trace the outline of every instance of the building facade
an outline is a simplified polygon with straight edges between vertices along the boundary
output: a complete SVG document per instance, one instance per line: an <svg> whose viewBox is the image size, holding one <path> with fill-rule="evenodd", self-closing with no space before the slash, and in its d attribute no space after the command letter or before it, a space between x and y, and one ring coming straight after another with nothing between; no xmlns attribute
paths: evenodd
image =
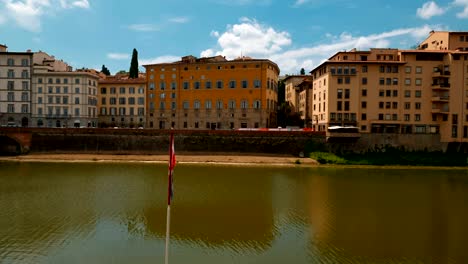
<svg viewBox="0 0 468 264"><path fill-rule="evenodd" d="M300 90L299 86L306 78L310 78L310 75L290 75L285 77L283 81L285 86L285 101L289 103L292 108L293 111L297 112L301 111L299 109L299 100L300 102L299 94Z"/></svg>
<svg viewBox="0 0 468 264"><path fill-rule="evenodd" d="M97 92L99 76L96 71L85 69L74 71L65 63L61 61L56 61L53 57L39 51L38 57L34 59L35 63L33 67L31 112L32 126L39 127L97 127L98 116L97 107Z"/></svg>
<svg viewBox="0 0 468 264"><path fill-rule="evenodd" d="M145 127L146 123L145 113L146 111L146 78L142 77L134 79L129 79L128 76L108 76L99 80L98 98L99 120L99 127L123 127L128 128L141 127Z"/></svg>
<svg viewBox="0 0 468 264"><path fill-rule="evenodd" d="M429 36L418 46L418 49L423 50L447 50L468 51L468 32L459 32L437 31L431 31Z"/></svg>
<svg viewBox="0 0 468 264"><path fill-rule="evenodd" d="M331 126L357 126L361 133L440 134L441 142L468 142L468 52L459 50L431 49L427 48L422 50L372 49L368 51L359 51L339 52L310 72L313 78L313 101L312 113L314 128L319 131L324 131Z"/></svg>
<svg viewBox="0 0 468 264"><path fill-rule="evenodd" d="M27 127L31 125L31 83L32 61L32 52L8 52L6 45L0 45L0 126L4 126Z"/></svg>
<svg viewBox="0 0 468 264"><path fill-rule="evenodd" d="M253 59L246 57L233 60L227 60L221 56L206 58L198 58L191 56L185 56L180 62L145 65L147 75L146 114L148 128L168 129L172 127L178 129L227 129L276 127L277 87L279 69L276 64L268 60Z"/></svg>

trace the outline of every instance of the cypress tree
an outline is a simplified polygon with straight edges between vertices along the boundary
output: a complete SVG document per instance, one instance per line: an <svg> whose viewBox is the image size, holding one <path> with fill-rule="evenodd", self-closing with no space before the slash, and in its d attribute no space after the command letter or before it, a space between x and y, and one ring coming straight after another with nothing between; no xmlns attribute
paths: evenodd
<svg viewBox="0 0 468 264"><path fill-rule="evenodd" d="M129 71L129 78L138 78L139 73L138 66L139 68L138 61L138 53L136 49L134 47L132 55L131 63Z"/></svg>

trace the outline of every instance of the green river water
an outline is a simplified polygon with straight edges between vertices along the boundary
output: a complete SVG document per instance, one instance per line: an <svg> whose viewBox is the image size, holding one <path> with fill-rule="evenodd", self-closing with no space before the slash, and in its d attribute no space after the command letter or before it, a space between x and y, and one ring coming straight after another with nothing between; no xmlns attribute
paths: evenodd
<svg viewBox="0 0 468 264"><path fill-rule="evenodd" d="M178 164L175 169L174 198L171 208L171 227L169 263L427 263L468 263L468 171L460 169L395 168L251 167L211 165L190 165ZM129 163L31 163L0 162L0 263L164 263L164 253L166 222L167 164Z"/></svg>

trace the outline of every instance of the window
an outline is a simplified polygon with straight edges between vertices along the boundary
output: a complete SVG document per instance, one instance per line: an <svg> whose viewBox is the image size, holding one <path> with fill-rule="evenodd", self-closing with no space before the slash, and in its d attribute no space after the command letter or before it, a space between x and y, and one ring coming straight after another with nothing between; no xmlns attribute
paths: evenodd
<svg viewBox="0 0 468 264"><path fill-rule="evenodd" d="M159 108L160 110L164 110L165 108L165 102L160 102Z"/></svg>
<svg viewBox="0 0 468 264"><path fill-rule="evenodd" d="M10 113L14 113L15 111L14 104L8 104L7 108L7 112Z"/></svg>
<svg viewBox="0 0 468 264"><path fill-rule="evenodd" d="M337 101L337 111L342 111L342 101Z"/></svg>
<svg viewBox="0 0 468 264"><path fill-rule="evenodd" d="M160 90L165 90L165 82L160 82Z"/></svg>
<svg viewBox="0 0 468 264"><path fill-rule="evenodd" d="M117 101L118 100L114 97L110 97L112 98L108 98L110 99L109 102L110 105L115 105Z"/></svg>
<svg viewBox="0 0 468 264"><path fill-rule="evenodd" d="M176 82L171 82L171 90L175 90L177 86Z"/></svg>
<svg viewBox="0 0 468 264"><path fill-rule="evenodd" d="M349 111L350 109L350 102L349 101L345 101L344 104L344 109L345 111Z"/></svg>
<svg viewBox="0 0 468 264"><path fill-rule="evenodd" d="M362 84L365 85L367 84L367 77L363 77L362 80Z"/></svg>
<svg viewBox="0 0 468 264"><path fill-rule="evenodd" d="M421 115L419 114L415 114L415 116L414 120L416 121L420 121L421 119Z"/></svg>
<svg viewBox="0 0 468 264"><path fill-rule="evenodd" d="M341 78L337 78L337 84L343 84L343 78L339 77Z"/></svg>
<svg viewBox="0 0 468 264"><path fill-rule="evenodd" d="M398 85L398 78L393 78L393 80L392 84L394 85Z"/></svg>
<svg viewBox="0 0 468 264"><path fill-rule="evenodd" d="M171 108L172 110L176 110L177 106L176 107L176 102L171 102Z"/></svg>
<svg viewBox="0 0 468 264"><path fill-rule="evenodd" d="M78 116L76 117L80 116L80 109L79 108L75 108L75 116Z"/></svg>
<svg viewBox="0 0 468 264"><path fill-rule="evenodd" d="M107 88L103 87L101 89L101 94L107 94Z"/></svg>
<svg viewBox="0 0 468 264"><path fill-rule="evenodd" d="M230 110L231 108L231 110L236 108L236 104L235 100L229 100L228 106Z"/></svg>
<svg viewBox="0 0 468 264"><path fill-rule="evenodd" d="M366 109L367 107L367 102L366 101L362 101L361 104L361 108Z"/></svg>
<svg viewBox="0 0 468 264"><path fill-rule="evenodd" d="M392 95L393 93L393 97L398 97L398 90L393 90Z"/></svg>
<svg viewBox="0 0 468 264"><path fill-rule="evenodd" d="M421 92L422 94L421 90L416 90L415 93L415 97L420 98L421 96Z"/></svg>
<svg viewBox="0 0 468 264"><path fill-rule="evenodd" d="M126 91L125 87L120 87L119 92L121 94L125 94L126 92Z"/></svg>
<svg viewBox="0 0 468 264"><path fill-rule="evenodd" d="M110 90L110 94L116 94L116 88L115 87L111 87Z"/></svg>
<svg viewBox="0 0 468 264"><path fill-rule="evenodd" d="M415 105L415 109L416 109L420 110L421 108L421 103L420 102L416 102Z"/></svg>
<svg viewBox="0 0 468 264"><path fill-rule="evenodd" d="M255 100L253 104L253 108L256 109L260 109L261 108L261 104L260 100Z"/></svg>
<svg viewBox="0 0 468 264"><path fill-rule="evenodd" d="M183 104L183 109L187 110L188 108L189 110L189 102L188 101L184 101Z"/></svg>
<svg viewBox="0 0 468 264"><path fill-rule="evenodd" d="M194 84L194 89L200 89L200 82L199 81L195 81Z"/></svg>
<svg viewBox="0 0 468 264"><path fill-rule="evenodd" d="M212 87L212 82L210 81L206 81L205 84L205 88L207 89L211 89Z"/></svg>
<svg viewBox="0 0 468 264"><path fill-rule="evenodd" d="M386 102L385 104L385 108L388 109L392 108L391 107L391 102Z"/></svg>
<svg viewBox="0 0 468 264"><path fill-rule="evenodd" d="M392 108L395 109L399 108L398 107L398 102L393 102L392 104Z"/></svg>
<svg viewBox="0 0 468 264"><path fill-rule="evenodd" d="M160 96L161 99L165 99L165 93L161 93Z"/></svg>
<svg viewBox="0 0 468 264"><path fill-rule="evenodd" d="M392 83L392 79L390 78L386 78L386 85L391 85Z"/></svg>
<svg viewBox="0 0 468 264"><path fill-rule="evenodd" d="M216 86L218 89L222 89L223 87L223 81L219 80L216 82Z"/></svg>
<svg viewBox="0 0 468 264"><path fill-rule="evenodd" d="M80 93L80 88L78 87L75 88L75 93L78 94ZM49 88L50 88L50 87L49 86Z"/></svg>
<svg viewBox="0 0 468 264"><path fill-rule="evenodd" d="M362 67L362 73L367 73L368 71L368 67L369 66L365 65L363 66ZM367 56L366 59L367 61Z"/></svg>
<svg viewBox="0 0 468 264"><path fill-rule="evenodd" d="M123 98L119 98L119 104L121 105L125 105L126 103L126 98L125 97Z"/></svg>
<svg viewBox="0 0 468 264"><path fill-rule="evenodd" d="M183 89L185 90L189 89L189 82L185 81L183 83Z"/></svg>
<svg viewBox="0 0 468 264"><path fill-rule="evenodd" d="M155 84L152 82L149 83L149 88L150 90L154 90L155 88Z"/></svg>
<svg viewBox="0 0 468 264"><path fill-rule="evenodd" d="M15 72L12 70L8 70L7 75L8 78L15 78Z"/></svg>
<svg viewBox="0 0 468 264"><path fill-rule="evenodd" d="M416 79L415 80L415 85L420 86L422 83L422 79L418 78Z"/></svg>
<svg viewBox="0 0 468 264"><path fill-rule="evenodd" d="M415 72L418 74L421 74L422 72L422 67L420 66L416 66Z"/></svg>
<svg viewBox="0 0 468 264"><path fill-rule="evenodd" d="M391 92L393 91L389 90L386 90L386 97L391 97Z"/></svg>
<svg viewBox="0 0 468 264"><path fill-rule="evenodd" d="M410 114L405 114L404 117L405 122L406 121L410 121Z"/></svg>
<svg viewBox="0 0 468 264"><path fill-rule="evenodd" d="M384 97L385 95L385 90L379 90L379 97Z"/></svg>
<svg viewBox="0 0 468 264"><path fill-rule="evenodd" d="M241 103L241 109L247 109L248 107L248 101L246 100L242 100Z"/></svg>
<svg viewBox="0 0 468 264"><path fill-rule="evenodd" d="M218 100L216 103L216 108L219 110L223 109L223 104L222 100Z"/></svg>
<svg viewBox="0 0 468 264"><path fill-rule="evenodd" d="M211 100L206 100L205 103L205 109L209 110L210 109L212 108L212 104Z"/></svg>
<svg viewBox="0 0 468 264"><path fill-rule="evenodd" d="M350 84L350 77L345 77L345 84Z"/></svg>
<svg viewBox="0 0 468 264"><path fill-rule="evenodd" d="M176 93L171 93L171 99L175 99L176 97Z"/></svg>
<svg viewBox="0 0 468 264"><path fill-rule="evenodd" d="M231 80L230 82L229 80L229 88L236 88L236 81L235 80Z"/></svg>
<svg viewBox="0 0 468 264"><path fill-rule="evenodd" d="M350 97L350 89L345 89L345 99L349 99Z"/></svg>
<svg viewBox="0 0 468 264"><path fill-rule="evenodd" d="M29 74L27 70L23 70L21 74L21 78L29 78Z"/></svg>
<svg viewBox="0 0 468 264"><path fill-rule="evenodd" d="M343 97L343 90L342 89L338 89L337 92L337 99L342 99Z"/></svg>
<svg viewBox="0 0 468 264"><path fill-rule="evenodd" d="M200 101L196 100L194 102L194 109L198 109L196 110L200 109Z"/></svg>
<svg viewBox="0 0 468 264"><path fill-rule="evenodd" d="M242 88L248 88L248 81L247 80L243 80L242 83Z"/></svg>
<svg viewBox="0 0 468 264"><path fill-rule="evenodd" d="M128 104L131 105L135 105L135 97L132 97L128 98Z"/></svg>
<svg viewBox="0 0 468 264"><path fill-rule="evenodd" d="M412 105L408 102L405 102L404 107L407 111L408 110L412 107L409 106Z"/></svg>
<svg viewBox="0 0 468 264"><path fill-rule="evenodd" d="M7 100L10 102L11 102L15 101L14 96L14 92L8 92L7 96Z"/></svg>
<svg viewBox="0 0 468 264"><path fill-rule="evenodd" d="M411 66L406 66L405 69L405 73L411 73Z"/></svg>
<svg viewBox="0 0 468 264"><path fill-rule="evenodd" d="M80 84L80 79L76 78L75 80L75 84ZM78 108L78 110L79 110L79 109Z"/></svg>
<svg viewBox="0 0 468 264"><path fill-rule="evenodd" d="M364 88L361 92L361 94L363 97L367 96L367 90L365 89Z"/></svg>
<svg viewBox="0 0 468 264"><path fill-rule="evenodd" d="M75 104L79 104L80 102L79 98L80 99L79 97L75 97Z"/></svg>
<svg viewBox="0 0 468 264"><path fill-rule="evenodd" d="M254 88L260 88L261 84L261 81L259 80L254 80Z"/></svg>
<svg viewBox="0 0 468 264"><path fill-rule="evenodd" d="M384 85L385 83L385 78L379 78L379 85Z"/></svg>
<svg viewBox="0 0 468 264"><path fill-rule="evenodd" d="M7 61L7 65L10 66L14 66L15 63L14 59L10 58L8 58Z"/></svg>

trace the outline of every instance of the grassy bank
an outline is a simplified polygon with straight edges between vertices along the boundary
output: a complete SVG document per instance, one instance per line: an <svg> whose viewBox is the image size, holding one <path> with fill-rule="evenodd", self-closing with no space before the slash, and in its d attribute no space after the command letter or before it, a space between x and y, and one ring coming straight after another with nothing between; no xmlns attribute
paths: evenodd
<svg viewBox="0 0 468 264"><path fill-rule="evenodd" d="M419 151L409 152L396 149L391 149L384 152L370 152L363 154L347 153L349 154L336 154L325 152L314 152L310 153L310 158L317 160L321 164L331 164L354 165L400 165L423 166L467 166L468 160L467 154L461 153L453 153L433 152Z"/></svg>

